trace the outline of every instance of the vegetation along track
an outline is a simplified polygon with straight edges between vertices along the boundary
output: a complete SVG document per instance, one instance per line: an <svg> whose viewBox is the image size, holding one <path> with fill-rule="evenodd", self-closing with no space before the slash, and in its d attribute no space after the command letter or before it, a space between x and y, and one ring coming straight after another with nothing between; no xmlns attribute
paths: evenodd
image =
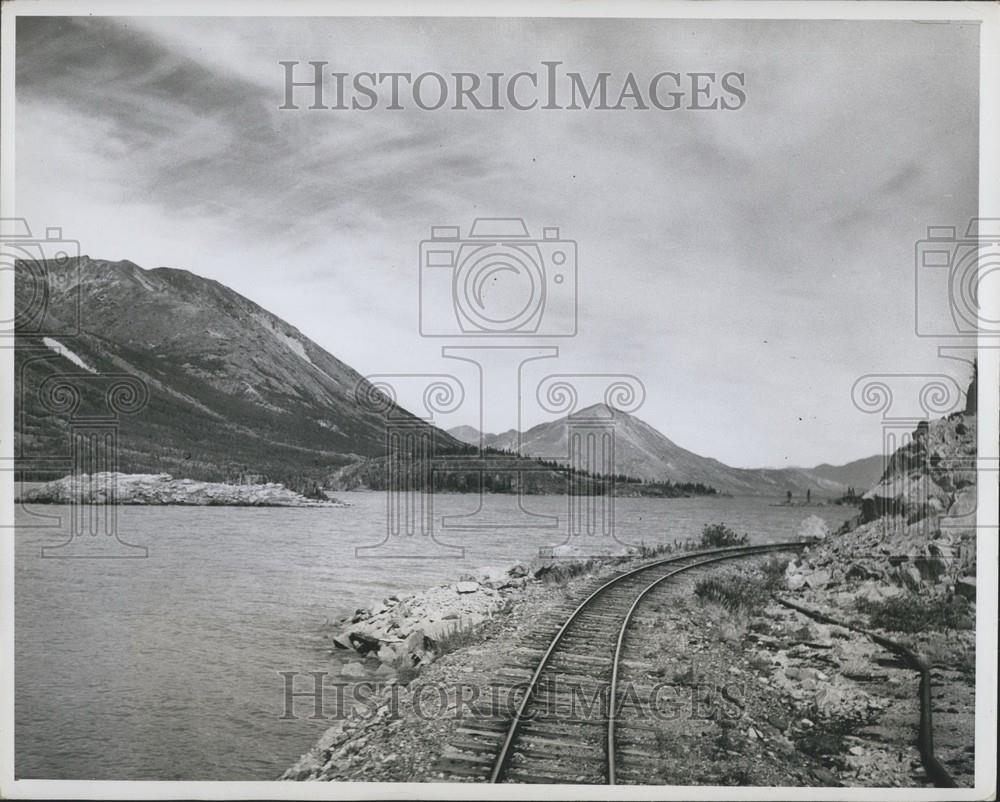
<svg viewBox="0 0 1000 802"><path fill-rule="evenodd" d="M601 585L567 613L556 632L535 632L512 651L512 663L498 674L489 699L469 706L473 716L460 718L456 731L458 739L443 755L438 768L450 775L493 782L613 784L619 780L618 761L623 758L634 764L659 757L616 742L621 716L616 714L619 678L626 632L637 608L649 592L680 572L721 561L771 552L804 548L809 542L792 542L702 550L649 563L621 574ZM629 729L642 729L642 722L629 721Z"/></svg>

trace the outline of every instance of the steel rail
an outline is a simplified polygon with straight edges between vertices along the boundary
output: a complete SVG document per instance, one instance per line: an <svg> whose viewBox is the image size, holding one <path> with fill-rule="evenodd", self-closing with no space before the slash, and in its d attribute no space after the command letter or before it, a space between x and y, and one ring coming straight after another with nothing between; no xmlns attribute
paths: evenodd
<svg viewBox="0 0 1000 802"><path fill-rule="evenodd" d="M619 672L625 636L635 612L640 604L647 595L667 580L685 571L704 565L751 554L767 551L776 551L790 549L791 545L782 544L766 549L761 548L757 551L714 556L689 565L681 566L650 583L637 595L624 618L618 634L613 661L612 675L608 695L607 740L607 781L609 785L616 785L615 738L615 730L617 721L616 706ZM795 543L794 546L801 547L804 543Z"/></svg>
<svg viewBox="0 0 1000 802"><path fill-rule="evenodd" d="M691 552L644 564L628 571L604 583L585 598L566 619L552 639L537 665L525 688L524 694L510 723L500 750L492 767L489 783L497 783L501 781L512 755L512 749L529 705L537 688L538 681L567 630L590 605L608 589L644 572L666 565L705 556L714 558L704 562L715 562L729 557L751 555L757 553L798 548L811 545L811 541L789 541L780 543L729 547ZM687 566L692 569L698 564Z"/></svg>

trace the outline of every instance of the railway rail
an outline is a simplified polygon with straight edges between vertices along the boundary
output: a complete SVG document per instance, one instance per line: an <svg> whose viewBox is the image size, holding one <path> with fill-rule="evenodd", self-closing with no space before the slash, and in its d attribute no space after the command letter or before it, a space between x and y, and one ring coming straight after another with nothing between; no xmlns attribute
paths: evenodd
<svg viewBox="0 0 1000 802"><path fill-rule="evenodd" d="M615 784L619 779L619 760L653 760L657 758L617 738L622 723L617 704L627 631L637 609L652 591L679 573L714 563L778 551L798 550L810 544L807 540L703 550L654 561L622 573L599 586L580 603L568 610L555 632L539 632L513 650L511 665L497 676L493 706L474 708L476 719L461 722L455 732L460 738L441 760L441 768L449 774L490 782ZM643 728L642 722L628 721L629 729Z"/></svg>

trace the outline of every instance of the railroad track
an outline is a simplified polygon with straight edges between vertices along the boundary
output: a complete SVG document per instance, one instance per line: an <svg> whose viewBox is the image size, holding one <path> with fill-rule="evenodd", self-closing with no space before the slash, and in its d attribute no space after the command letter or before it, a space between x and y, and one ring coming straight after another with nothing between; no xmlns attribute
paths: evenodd
<svg viewBox="0 0 1000 802"><path fill-rule="evenodd" d="M551 630L534 633L512 650L512 663L495 678L490 701L469 706L475 716L458 720L455 743L444 754L438 767L450 775L489 782L616 784L619 780L619 761L639 764L659 757L620 739L622 725L627 724L630 733L644 729L640 721L623 722L617 703L624 662L626 634L635 613L649 593L679 573L722 561L766 553L803 548L808 542L794 542L704 550L652 562L623 573L599 586L578 605L561 609Z"/></svg>

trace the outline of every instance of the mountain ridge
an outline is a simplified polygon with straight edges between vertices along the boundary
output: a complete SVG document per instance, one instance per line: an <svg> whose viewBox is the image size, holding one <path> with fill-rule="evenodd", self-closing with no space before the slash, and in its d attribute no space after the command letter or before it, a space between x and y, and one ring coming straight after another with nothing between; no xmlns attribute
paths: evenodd
<svg viewBox="0 0 1000 802"><path fill-rule="evenodd" d="M20 324L16 332L16 368L22 403L14 431L25 467L67 451L67 421L49 413L39 402L38 390L45 378L86 364L94 374L125 374L139 379L149 391L149 402L140 413L120 419L119 458L122 471L166 472L197 479L218 480L252 472L299 484L305 476L317 480L339 465L384 453L385 434L384 415L359 404L355 395L364 382L362 375L304 335L299 329L219 282L179 268L159 267L147 270L128 260L110 261L81 256L62 263L41 263L47 278L47 305L40 325L32 330ZM30 302L29 265L16 264L15 294L19 309ZM101 403L82 374L76 383L84 387L85 402ZM459 442L440 430L437 436L442 447L459 447ZM396 415L413 418L407 411L395 405Z"/></svg>
<svg viewBox="0 0 1000 802"><path fill-rule="evenodd" d="M143 412L119 420L118 468L123 471L165 473L212 481L262 475L297 486L322 482L334 472L357 461L382 457L385 452L385 419L381 411L364 408L356 395L365 382L361 374L304 335L298 328L222 283L181 268L159 266L148 270L129 260L109 261L83 256L57 263L16 264L15 302L19 310L30 303L31 278L40 268L47 280L47 298L39 329L18 323L15 358L21 402L15 415L16 453L21 454L19 470L52 478L67 472L50 461L51 455L68 453L68 422L40 406L38 391L47 377L70 370L84 386L86 374L136 377L150 392ZM846 490L844 466L820 466L816 469L738 469L684 449L643 420L601 403L575 412L572 416L614 420L617 434L615 472L654 482L699 483L727 493L784 496L788 490L836 497ZM566 464L569 447L563 418L562 426L544 422L522 433L512 430L483 438L486 447ZM471 453L465 443L480 444L474 427L460 427L451 434L435 428L436 447L443 453ZM95 390L83 389L87 403L101 404ZM417 420L409 412L395 405L396 415Z"/></svg>
<svg viewBox="0 0 1000 802"><path fill-rule="evenodd" d="M823 497L842 496L850 487L867 488L880 479L882 457L877 455L840 466L824 464L815 468L733 468L714 458L701 456L678 445L654 427L636 416L599 402L552 421L537 424L520 433L513 429L500 434L480 434L474 426L460 426L448 430L455 438L470 444L516 452L524 455L568 463L568 428L575 419L605 419L615 424L615 471L650 481L701 482L734 495L784 495L790 490L796 495L808 493Z"/></svg>

